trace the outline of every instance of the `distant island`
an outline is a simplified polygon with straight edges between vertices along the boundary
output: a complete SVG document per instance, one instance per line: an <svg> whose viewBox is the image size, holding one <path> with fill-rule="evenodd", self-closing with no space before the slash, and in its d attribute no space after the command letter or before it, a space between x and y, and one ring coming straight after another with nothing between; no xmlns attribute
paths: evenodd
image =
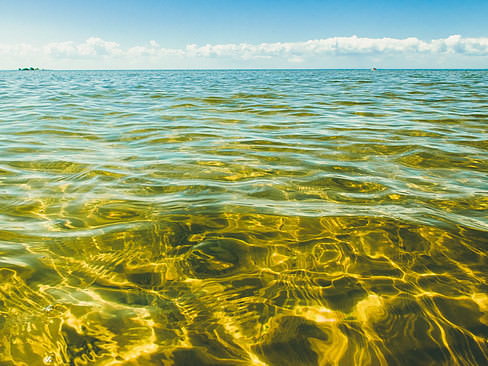
<svg viewBox="0 0 488 366"><path fill-rule="evenodd" d="M19 66L18 70L21 71L30 71L39 70L39 68L38 67L34 68L32 67L24 68L20 68Z"/></svg>

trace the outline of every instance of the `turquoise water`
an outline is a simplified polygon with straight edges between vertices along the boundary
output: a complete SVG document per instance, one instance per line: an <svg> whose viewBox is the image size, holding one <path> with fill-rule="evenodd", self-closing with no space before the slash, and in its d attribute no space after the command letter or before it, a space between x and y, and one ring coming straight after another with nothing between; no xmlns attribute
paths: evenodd
<svg viewBox="0 0 488 366"><path fill-rule="evenodd" d="M64 71L0 72L0 364L10 365L481 365L488 361L488 71L390 70L262 70L258 71Z"/></svg>

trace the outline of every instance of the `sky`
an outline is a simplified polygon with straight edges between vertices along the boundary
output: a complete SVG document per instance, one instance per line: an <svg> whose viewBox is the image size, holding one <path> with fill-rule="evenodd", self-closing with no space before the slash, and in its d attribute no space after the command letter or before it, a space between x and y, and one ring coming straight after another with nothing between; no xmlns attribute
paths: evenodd
<svg viewBox="0 0 488 366"><path fill-rule="evenodd" d="M48 69L129 69L230 68L385 68L488 68L488 0L441 1L435 0L385 1L381 0L357 1L298 0L294 1L188 0L86 0L82 1L56 0L31 1L19 0L0 0L0 69L14 69L31 66Z"/></svg>

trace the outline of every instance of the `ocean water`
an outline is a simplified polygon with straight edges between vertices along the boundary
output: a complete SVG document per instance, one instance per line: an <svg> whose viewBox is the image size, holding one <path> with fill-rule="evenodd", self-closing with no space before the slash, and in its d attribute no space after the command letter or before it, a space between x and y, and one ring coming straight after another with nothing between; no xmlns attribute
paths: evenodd
<svg viewBox="0 0 488 366"><path fill-rule="evenodd" d="M443 365L480 365L488 362L488 71L452 70L340 70L262 71L68 71L0 72L0 365L9 365Z"/></svg>

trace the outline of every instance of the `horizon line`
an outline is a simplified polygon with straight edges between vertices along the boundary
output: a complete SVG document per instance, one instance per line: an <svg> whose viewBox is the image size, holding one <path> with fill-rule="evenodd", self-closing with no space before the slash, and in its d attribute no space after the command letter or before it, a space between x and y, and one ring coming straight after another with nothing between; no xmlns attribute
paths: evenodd
<svg viewBox="0 0 488 366"><path fill-rule="evenodd" d="M388 71L401 70L430 70L434 71L436 70L443 71L441 70L450 71L448 70L457 71L467 70L480 71L487 71L488 68L431 68L427 67L423 68L380 68L373 66L372 67L358 68L288 68L284 67L282 68L278 67L274 68L133 68L97 69L98 68L88 69L56 69L42 68L26 69L22 68L12 69L0 69L0 71L296 71L331 70L329 71L338 70L364 70L379 71L384 70Z"/></svg>

